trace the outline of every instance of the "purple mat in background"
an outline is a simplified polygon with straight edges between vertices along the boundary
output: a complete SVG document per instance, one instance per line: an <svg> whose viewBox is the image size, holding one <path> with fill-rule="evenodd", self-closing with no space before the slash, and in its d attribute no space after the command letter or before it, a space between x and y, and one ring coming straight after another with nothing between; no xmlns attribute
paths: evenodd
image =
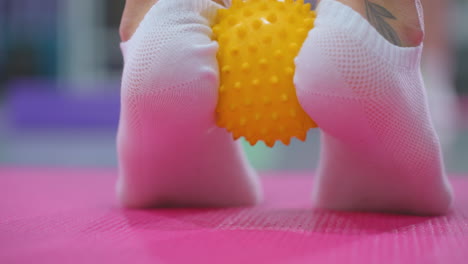
<svg viewBox="0 0 468 264"><path fill-rule="evenodd" d="M73 89L74 84L62 84L54 81L46 80L17 80L7 85L7 93L5 109L8 125L16 129L47 128L98 128L115 129L118 123L120 98L119 97L119 83L113 82L93 83L94 88L88 88L85 90L90 91L94 90L103 92L84 94L78 94L71 92L81 89ZM62 87L65 85L69 87Z"/></svg>
<svg viewBox="0 0 468 264"><path fill-rule="evenodd" d="M72 89L78 85L86 85L84 84L64 84L50 80L16 80L9 83L7 87L7 93L5 109L7 122L9 126L15 129L21 129L64 128L62 129L75 128L85 129L89 128L108 129L115 130L118 123L120 101L119 96L120 83L117 81L109 81L89 84L92 86L85 89ZM468 96L461 96L459 99L461 112L459 121L460 128L468 127ZM81 95L71 92L80 90L93 91L99 91Z"/></svg>

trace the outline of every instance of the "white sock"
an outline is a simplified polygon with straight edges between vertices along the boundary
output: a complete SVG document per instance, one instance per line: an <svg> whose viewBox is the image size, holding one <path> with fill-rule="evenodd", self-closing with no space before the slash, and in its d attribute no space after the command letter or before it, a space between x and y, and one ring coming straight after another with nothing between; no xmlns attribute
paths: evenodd
<svg viewBox="0 0 468 264"><path fill-rule="evenodd" d="M122 82L121 101L121 113L118 134L119 179L117 185L119 199L124 206L133 207L166 206L232 206L251 205L257 203L260 198L259 182L255 173L247 163L240 149L239 142L234 142L228 132L215 126L215 112L219 80L216 53L218 48L217 43L211 40L211 27L217 10L221 7L210 0L160 0L148 13L131 39L122 45L125 63Z"/></svg>
<svg viewBox="0 0 468 264"><path fill-rule="evenodd" d="M296 60L296 71L295 80L298 97L303 107L322 130L322 150L314 192L316 206L329 209L386 211L421 214L440 214L447 211L451 202L451 189L446 177L441 156L439 141L429 117L426 95L420 72L420 59L422 46L408 48L394 46L384 39L364 18L349 7L333 0L322 0L319 4L314 28L309 34Z"/></svg>

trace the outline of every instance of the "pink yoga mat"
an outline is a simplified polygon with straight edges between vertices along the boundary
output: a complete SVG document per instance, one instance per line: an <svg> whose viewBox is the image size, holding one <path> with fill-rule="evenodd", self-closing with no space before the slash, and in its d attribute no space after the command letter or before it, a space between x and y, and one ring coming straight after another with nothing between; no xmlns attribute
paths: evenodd
<svg viewBox="0 0 468 264"><path fill-rule="evenodd" d="M468 264L468 177L452 177L456 195L454 209L447 216L435 217L424 217L370 213L359 213L320 211L311 208L310 196L313 180L312 175L285 174L265 175L263 179L265 194L265 204L252 208L123 210L118 207L114 198L114 183L117 173L113 170L37 169L0 169L0 263L46 263L50 264L79 263L132 263L185 263L234 263L238 264L251 263L349 263L354 264L421 263Z"/></svg>

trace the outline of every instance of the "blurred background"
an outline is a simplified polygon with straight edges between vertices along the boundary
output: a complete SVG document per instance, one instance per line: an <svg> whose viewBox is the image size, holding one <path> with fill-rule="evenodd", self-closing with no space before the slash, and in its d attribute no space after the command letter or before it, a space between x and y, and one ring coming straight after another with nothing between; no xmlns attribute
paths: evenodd
<svg viewBox="0 0 468 264"><path fill-rule="evenodd" d="M119 48L119 23L125 0L0 0L0 166L61 167L116 167L115 139L119 110L119 95L122 60ZM468 172L468 28L468 1L427 0L423 3L425 10L427 36L422 70L428 90L430 106L434 121L442 141L448 170L455 173ZM272 150L261 143L253 148L244 143L247 154L255 167L262 170L305 170L315 168L319 155L319 130L311 130L305 143L295 140L289 148L278 143Z"/></svg>

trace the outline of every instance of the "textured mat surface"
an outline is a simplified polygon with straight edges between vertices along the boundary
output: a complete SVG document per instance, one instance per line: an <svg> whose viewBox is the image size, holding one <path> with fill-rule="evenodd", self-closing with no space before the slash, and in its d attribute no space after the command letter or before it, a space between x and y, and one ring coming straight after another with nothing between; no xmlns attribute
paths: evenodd
<svg viewBox="0 0 468 264"><path fill-rule="evenodd" d="M441 217L424 217L362 213L329 212L313 210L310 205L310 193L313 182L310 175L271 175L264 177L265 203L254 208L216 209L197 209L121 210L115 203L113 188L116 172L111 170L0 169L0 263L198 263L385 263L468 263L468 178L452 177L456 195L454 209L449 215Z"/></svg>

